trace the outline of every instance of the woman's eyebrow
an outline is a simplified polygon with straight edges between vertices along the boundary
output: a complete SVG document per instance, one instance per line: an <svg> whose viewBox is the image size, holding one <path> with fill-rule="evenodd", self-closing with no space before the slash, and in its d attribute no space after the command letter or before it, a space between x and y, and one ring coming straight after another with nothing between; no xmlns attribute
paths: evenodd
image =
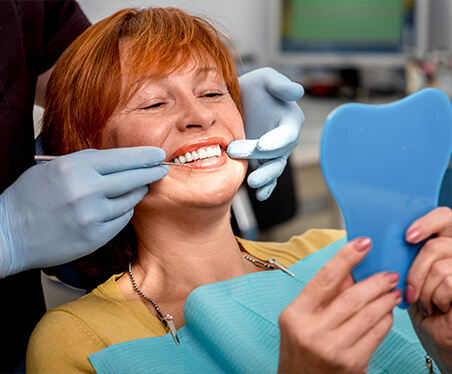
<svg viewBox="0 0 452 374"><path fill-rule="evenodd" d="M136 80L131 86L136 88L134 89L135 93L131 95L130 101L140 95L140 92L142 95L142 91L147 89L147 86L151 83L155 82L156 80L163 79L167 78L171 74L161 76L157 74L152 74L152 73L141 77ZM211 73L215 74L215 80L221 81L221 77L216 66L204 66L197 68L195 66L195 80L201 82L205 80L208 76Z"/></svg>
<svg viewBox="0 0 452 374"><path fill-rule="evenodd" d="M206 73L212 71L216 72L219 70L216 67L212 66L206 66L198 68L198 72L200 73L204 73L204 72Z"/></svg>
<svg viewBox="0 0 452 374"><path fill-rule="evenodd" d="M150 73L152 74L147 74L137 79L132 85L137 85L144 84L144 85L150 82L155 82L155 81L160 79L164 79L171 75L173 73L165 74L154 74ZM213 66L203 66L205 67L200 67L196 69L196 74L197 76L201 75L205 76L209 74L211 72L218 74L218 70L217 67Z"/></svg>
<svg viewBox="0 0 452 374"><path fill-rule="evenodd" d="M206 76L210 73L212 72L218 75L218 69L215 67L208 66L206 67L201 67L197 69L197 71L196 75L199 75Z"/></svg>
<svg viewBox="0 0 452 374"><path fill-rule="evenodd" d="M222 76L219 71L217 67L200 67L196 73L196 75L195 80L201 82L206 81L207 79L215 81L216 83L220 85L224 85L225 83Z"/></svg>

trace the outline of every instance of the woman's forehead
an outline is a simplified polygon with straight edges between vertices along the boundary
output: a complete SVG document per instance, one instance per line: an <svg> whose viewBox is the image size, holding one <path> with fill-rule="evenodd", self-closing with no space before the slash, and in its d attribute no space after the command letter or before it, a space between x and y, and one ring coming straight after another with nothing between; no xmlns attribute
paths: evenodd
<svg viewBox="0 0 452 374"><path fill-rule="evenodd" d="M180 61L175 61L171 66L159 66L158 62L155 64L145 64L133 72L130 67L126 67L127 62L120 64L125 67L125 71L121 69L124 85L129 88L139 87L145 84L170 77L174 75L185 74L191 74L193 78L201 81L207 79L217 80L220 83L224 83L224 78L222 72L212 59L208 60L200 60L194 56L193 56L180 63Z"/></svg>
<svg viewBox="0 0 452 374"><path fill-rule="evenodd" d="M212 56L211 52L202 48L196 48L193 46L186 46L180 49L176 50L161 49L160 47L148 48L140 47L138 51L131 47L133 43L130 37L126 37L119 40L119 56L122 75L135 75L138 77L151 74L155 76L167 75L177 71L189 69L196 69L214 67L222 71L221 63Z"/></svg>

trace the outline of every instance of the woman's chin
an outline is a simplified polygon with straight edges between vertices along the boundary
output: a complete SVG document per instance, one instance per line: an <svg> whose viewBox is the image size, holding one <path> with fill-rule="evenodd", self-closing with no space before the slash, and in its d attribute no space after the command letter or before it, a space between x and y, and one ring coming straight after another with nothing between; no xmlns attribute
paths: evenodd
<svg viewBox="0 0 452 374"><path fill-rule="evenodd" d="M225 204L230 204L232 201L240 185L222 184L221 185L217 184L220 181L216 181L217 183L211 183L207 182L191 189L187 189L184 199L188 202L188 206L203 208L215 208L216 206L221 207Z"/></svg>
<svg viewBox="0 0 452 374"><path fill-rule="evenodd" d="M182 210L191 211L197 208L202 209L218 207L220 209L224 209L225 204L230 205L242 182L242 178L238 178L232 183L232 179L226 180L219 178L200 178L202 181L198 179L196 183L188 177L183 183L168 183L167 188L164 183L158 183L151 185L148 193L136 207L135 211L145 209L158 210L175 212L179 211L182 215Z"/></svg>
<svg viewBox="0 0 452 374"><path fill-rule="evenodd" d="M195 208L214 208L217 206L222 210L225 204L230 204L242 183L246 173L246 163L229 159L226 164L219 168L205 169L199 169L193 172L184 172L181 170L185 166L175 167L170 167L169 174L161 180L150 184L149 192L143 200L143 203L151 209L159 208L177 210L181 209L188 210ZM204 165L197 165L206 167L207 163Z"/></svg>

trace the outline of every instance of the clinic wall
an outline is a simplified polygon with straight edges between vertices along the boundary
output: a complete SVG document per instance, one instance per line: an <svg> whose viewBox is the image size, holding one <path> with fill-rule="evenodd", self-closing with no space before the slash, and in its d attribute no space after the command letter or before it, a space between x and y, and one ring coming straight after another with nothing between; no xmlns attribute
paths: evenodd
<svg viewBox="0 0 452 374"><path fill-rule="evenodd" d="M247 64L251 64L253 68L267 65L269 31L268 27L270 16L269 12L271 0L150 0L78 0L81 7L92 23L104 18L120 9L128 7L165 6L172 6L181 8L198 15L206 16L215 21L220 23L228 30L230 30L235 44L240 54Z"/></svg>

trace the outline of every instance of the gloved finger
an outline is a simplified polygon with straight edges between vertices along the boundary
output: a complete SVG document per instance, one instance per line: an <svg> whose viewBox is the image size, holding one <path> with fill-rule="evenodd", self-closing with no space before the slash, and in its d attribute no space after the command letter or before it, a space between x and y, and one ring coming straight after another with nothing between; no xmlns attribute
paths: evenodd
<svg viewBox="0 0 452 374"><path fill-rule="evenodd" d="M135 210L133 208L121 215L111 220L105 222L99 227L98 232L98 236L100 239L98 244L98 248L106 243L117 235L128 223L131 219Z"/></svg>
<svg viewBox="0 0 452 374"><path fill-rule="evenodd" d="M104 175L121 171L135 169L144 168L158 165L164 160L166 156L164 151L160 148L156 147L130 147L128 148L122 148L99 150L91 150L74 154L81 158L79 160L89 163L100 174ZM64 157L72 156L73 155L63 156Z"/></svg>
<svg viewBox="0 0 452 374"><path fill-rule="evenodd" d="M114 220L122 216L134 208L143 198L147 194L149 190L149 186L143 186L127 193L121 196L116 197L112 199L107 199L106 203L108 208L104 209L104 216L99 218L101 222L106 222Z"/></svg>
<svg viewBox="0 0 452 374"><path fill-rule="evenodd" d="M262 165L257 169L250 174L247 179L248 185L253 188L258 188L268 184L279 177L283 172L287 162L286 158L282 157L277 158L269 161Z"/></svg>
<svg viewBox="0 0 452 374"><path fill-rule="evenodd" d="M227 150L227 154L232 158L236 158L240 159L245 158L257 158L254 154L261 152L257 148L257 144L258 140L238 140L231 142L228 146Z"/></svg>
<svg viewBox="0 0 452 374"><path fill-rule="evenodd" d="M301 130L305 118L301 109L297 104L293 103L294 104L288 104L292 107L282 115L278 123L277 127L263 135L258 141L257 148L262 151L272 151L285 148L291 146L290 152L298 144Z"/></svg>
<svg viewBox="0 0 452 374"><path fill-rule="evenodd" d="M268 69L267 73L264 77L264 84L269 92L275 97L281 100L286 101L295 101L300 99L304 95L304 91L303 87L299 84L292 81L290 79L273 69Z"/></svg>
<svg viewBox="0 0 452 374"><path fill-rule="evenodd" d="M271 195L273 191L277 184L277 180L273 180L272 182L256 190L256 198L260 201L264 201L268 199Z"/></svg>
<svg viewBox="0 0 452 374"><path fill-rule="evenodd" d="M165 165L157 166L139 169L135 169L109 174L102 177L103 179L101 189L105 196L109 198L113 198L125 194L138 188L149 184L161 179L168 174L169 168L166 164Z"/></svg>
<svg viewBox="0 0 452 374"><path fill-rule="evenodd" d="M295 145L291 144L283 148L272 150L268 150L262 151L258 149L257 144L259 140L237 140L230 143L227 150L227 154L232 158L243 159L271 159L286 156L288 156L293 149Z"/></svg>

